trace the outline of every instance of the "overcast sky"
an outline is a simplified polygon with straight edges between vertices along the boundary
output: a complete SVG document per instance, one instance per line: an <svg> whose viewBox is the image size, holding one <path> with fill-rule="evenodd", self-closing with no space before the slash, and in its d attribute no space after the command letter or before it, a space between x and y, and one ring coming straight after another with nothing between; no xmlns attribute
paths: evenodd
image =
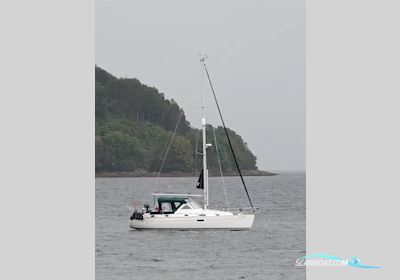
<svg viewBox="0 0 400 280"><path fill-rule="evenodd" d="M257 158L258 168L265 170L305 170L305 47L304 0L222 1L138 1L96 0L96 64L118 77L136 77L143 83L158 88L168 98L173 98L184 110L192 126L200 127L201 105L201 78L197 53L206 53L209 57L207 62L209 71L218 97L226 125L241 135ZM210 92L207 87L207 122L216 125L220 125L215 105L212 101Z"/></svg>

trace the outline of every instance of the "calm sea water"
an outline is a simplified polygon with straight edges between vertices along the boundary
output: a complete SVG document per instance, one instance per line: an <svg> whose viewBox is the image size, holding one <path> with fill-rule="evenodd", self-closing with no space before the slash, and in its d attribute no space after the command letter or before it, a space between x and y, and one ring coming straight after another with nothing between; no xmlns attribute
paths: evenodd
<svg viewBox="0 0 400 280"><path fill-rule="evenodd" d="M255 206L259 208L251 231L136 231L129 228L129 217L131 213L128 207L132 205L132 201L152 203L151 192L200 193L195 187L197 178L128 178L96 178L96 279L150 279L154 280L163 279L264 279L305 279L305 269L295 267L295 260L305 255L305 173L291 173L268 177L246 177L245 180ZM210 205L222 206L226 203L233 207L248 207L248 202L239 178L235 177L225 177L225 193L219 177L210 179Z"/></svg>

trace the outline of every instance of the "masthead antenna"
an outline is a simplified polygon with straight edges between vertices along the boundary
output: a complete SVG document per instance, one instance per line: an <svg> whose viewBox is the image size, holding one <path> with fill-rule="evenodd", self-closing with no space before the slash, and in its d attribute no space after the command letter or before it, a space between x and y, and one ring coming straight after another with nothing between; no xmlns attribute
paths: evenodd
<svg viewBox="0 0 400 280"><path fill-rule="evenodd" d="M206 55L204 55L200 53L198 54L200 57L200 63L201 61L204 65L205 64L205 60L209 57Z"/></svg>

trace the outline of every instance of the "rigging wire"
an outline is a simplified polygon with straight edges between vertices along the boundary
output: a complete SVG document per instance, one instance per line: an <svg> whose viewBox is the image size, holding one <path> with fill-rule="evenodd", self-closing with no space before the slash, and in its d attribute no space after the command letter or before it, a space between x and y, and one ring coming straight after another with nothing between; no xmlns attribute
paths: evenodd
<svg viewBox="0 0 400 280"><path fill-rule="evenodd" d="M179 116L173 133L168 146L162 162L160 167L156 178L158 178L160 175L162 169L166 160L168 154L173 141L176 134L177 129L179 125L180 121L184 111L182 107L180 111L181 111Z"/></svg>
<svg viewBox="0 0 400 280"><path fill-rule="evenodd" d="M227 137L230 148L231 151L238 171L248 199L253 212L255 212L251 199L249 194L244 180L235 154L233 148L224 120L222 116L222 114L219 105L211 80L208 70L205 63L203 58L202 62L211 88L213 95L214 99L216 103L219 114L224 128L225 133Z"/></svg>
<svg viewBox="0 0 400 280"><path fill-rule="evenodd" d="M168 145L169 146L166 146L160 155L159 160L160 162L162 158L162 162L161 165L157 173L157 165L155 168L153 172L152 171L152 175L154 178L154 182L152 188L153 193L155 190L155 185L157 178L159 178L161 172L167 157L170 148L175 136L180 121L183 114L184 112L182 107L175 127L175 128L172 136ZM194 89L192 89L194 82L194 77L189 83L188 87L188 91L192 91ZM197 61L194 65L194 67L196 72L201 69ZM164 153L165 149L166 148L166 151L164 155Z"/></svg>
<svg viewBox="0 0 400 280"><path fill-rule="evenodd" d="M224 178L222 170L222 166L221 163L220 158L217 141L214 127L212 125L212 128L214 139L216 151L218 161L219 169L221 177L221 183L223 188L224 196L224 207L228 206L227 205L227 195L226 191Z"/></svg>
<svg viewBox="0 0 400 280"><path fill-rule="evenodd" d="M165 163L167 157L171 146L175 137L176 133L178 127L183 114L184 112L182 107L178 118L172 135L170 141L168 145L164 156L156 177L154 177L154 180L152 188L152 191L154 194L156 182L160 175L163 167ZM153 173L153 175L155 174L156 170L156 168Z"/></svg>

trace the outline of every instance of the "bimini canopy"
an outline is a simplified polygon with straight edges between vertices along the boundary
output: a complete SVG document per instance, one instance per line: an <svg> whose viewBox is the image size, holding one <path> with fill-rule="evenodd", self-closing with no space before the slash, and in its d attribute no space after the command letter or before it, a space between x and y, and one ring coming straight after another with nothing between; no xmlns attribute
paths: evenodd
<svg viewBox="0 0 400 280"><path fill-rule="evenodd" d="M158 203L169 202L173 202L186 203L188 198L189 197L177 197L169 196L166 196L162 197L158 197Z"/></svg>

